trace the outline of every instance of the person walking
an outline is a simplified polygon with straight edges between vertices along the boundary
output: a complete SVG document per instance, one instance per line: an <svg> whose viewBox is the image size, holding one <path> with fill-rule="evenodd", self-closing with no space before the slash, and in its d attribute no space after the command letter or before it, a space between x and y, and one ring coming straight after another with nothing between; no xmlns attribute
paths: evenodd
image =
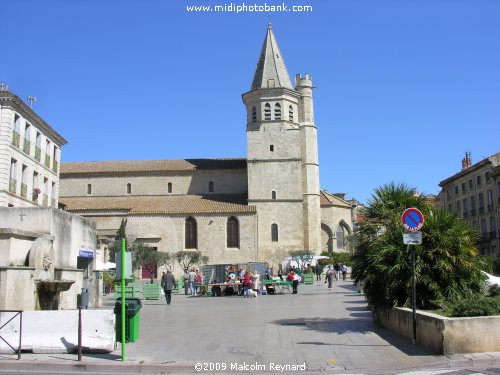
<svg viewBox="0 0 500 375"><path fill-rule="evenodd" d="M192 268L190 272L188 274L188 279L190 291L192 296L196 296L197 295L196 290L196 277L197 275L194 268Z"/></svg>
<svg viewBox="0 0 500 375"><path fill-rule="evenodd" d="M347 270L347 266L344 264L342 264L341 269L343 281L346 281Z"/></svg>
<svg viewBox="0 0 500 375"><path fill-rule="evenodd" d="M340 279L340 264L338 263L337 262L334 266L335 273L335 277L337 281Z"/></svg>
<svg viewBox="0 0 500 375"><path fill-rule="evenodd" d="M188 295L189 291L189 272L187 267L184 271L184 285L185 295Z"/></svg>
<svg viewBox="0 0 500 375"><path fill-rule="evenodd" d="M322 268L320 264L318 263L315 268L316 277L316 281L319 282L321 282L321 274Z"/></svg>
<svg viewBox="0 0 500 375"><path fill-rule="evenodd" d="M170 305L171 301L171 295L172 291L175 287L176 282L175 278L169 269L168 271L167 269L167 273L163 272L161 283L162 287L163 287L167 304L168 305Z"/></svg>
<svg viewBox="0 0 500 375"><path fill-rule="evenodd" d="M294 266L288 275L288 280L291 281L292 281L292 287L293 289L292 294L298 294L298 286L299 280L298 276L295 272L295 268Z"/></svg>
<svg viewBox="0 0 500 375"><path fill-rule="evenodd" d="M335 277L335 272L328 265L328 268L325 277L325 283L329 282L328 283L328 289L331 290L332 290L333 286L333 281Z"/></svg>

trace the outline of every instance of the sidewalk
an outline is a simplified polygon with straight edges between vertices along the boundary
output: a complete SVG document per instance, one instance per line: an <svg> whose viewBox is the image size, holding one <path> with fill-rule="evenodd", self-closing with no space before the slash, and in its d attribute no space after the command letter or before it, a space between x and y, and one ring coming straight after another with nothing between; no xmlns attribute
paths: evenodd
<svg viewBox="0 0 500 375"><path fill-rule="evenodd" d="M276 366L297 366L306 364L308 371L296 370L280 372L294 374L328 374L349 372L379 374L401 373L408 370L444 368L475 368L500 367L500 353L469 354L446 356L436 355L421 347L412 345L408 340L375 325L363 296L356 292L351 282L340 281L335 284L334 293L330 292L323 285L299 286L299 294L272 295L246 299L241 297L193 297L173 294L173 303L168 307L164 301L144 301L141 316L140 336L138 342L125 345L127 362L121 363L121 345L111 354L83 354L83 361L79 363L75 354L35 354L23 353L20 361L16 360L17 356L0 355L0 370L115 373L242 373L251 365L258 365L258 373L277 373ZM204 364L208 371L197 372L195 368L196 363ZM113 304L113 296L107 296L106 301L110 309ZM227 371L215 371L224 365Z"/></svg>

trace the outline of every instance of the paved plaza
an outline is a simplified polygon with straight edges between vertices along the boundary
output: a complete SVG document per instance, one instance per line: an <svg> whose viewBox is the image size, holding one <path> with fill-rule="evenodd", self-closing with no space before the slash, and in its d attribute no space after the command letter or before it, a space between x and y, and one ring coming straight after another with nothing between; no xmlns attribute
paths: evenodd
<svg viewBox="0 0 500 375"><path fill-rule="evenodd" d="M140 338L134 343L126 344L127 364L142 365L142 373L196 373L196 365L201 363L203 373L218 373L225 368L225 373L240 373L257 367L257 373L285 373L289 374L373 373L401 373L420 369L465 367L478 365L496 367L500 362L500 353L446 356L436 355L421 347L412 345L410 340L403 338L375 325L363 295L358 294L351 281L338 281L332 294L324 285L299 286L299 294L268 295L255 298L231 297L194 297L174 294L172 304L167 306L164 300L157 301L149 300L144 302L141 312ZM84 355L84 362L98 367L88 367L88 372L101 366L110 371L119 364L122 372L126 372L119 362L121 351L119 344L115 353L103 355ZM64 362L74 361L74 355L37 355L23 354L23 360ZM106 303L110 308L113 303L113 296L106 296ZM298 367L305 364L306 369Z"/></svg>

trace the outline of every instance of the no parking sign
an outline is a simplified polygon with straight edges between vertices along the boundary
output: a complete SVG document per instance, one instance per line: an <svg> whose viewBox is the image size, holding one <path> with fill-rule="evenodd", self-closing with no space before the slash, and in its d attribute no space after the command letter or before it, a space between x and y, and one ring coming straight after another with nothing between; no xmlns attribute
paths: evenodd
<svg viewBox="0 0 500 375"><path fill-rule="evenodd" d="M424 218L422 213L416 208L408 208L403 212L402 217L402 223L405 228L409 231L413 232L417 231L421 229L424 223Z"/></svg>

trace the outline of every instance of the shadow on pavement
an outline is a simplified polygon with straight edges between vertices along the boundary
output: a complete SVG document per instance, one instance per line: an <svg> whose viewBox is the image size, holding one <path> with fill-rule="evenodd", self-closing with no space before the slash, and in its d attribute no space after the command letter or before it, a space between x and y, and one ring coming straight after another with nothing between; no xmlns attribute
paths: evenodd
<svg viewBox="0 0 500 375"><path fill-rule="evenodd" d="M434 355L436 354L421 346L412 344L410 340L395 334L384 328L378 326L373 322L370 310L363 313L351 313L355 318L315 318L310 319L304 318L276 320L270 323L285 326L297 326L310 330L340 334L358 333L359 334L375 334L386 343L379 343L370 344L337 344L344 346L393 346L407 355L413 356ZM338 345L336 344L327 344L319 342L317 345ZM308 342L302 342L302 344L308 344Z"/></svg>

